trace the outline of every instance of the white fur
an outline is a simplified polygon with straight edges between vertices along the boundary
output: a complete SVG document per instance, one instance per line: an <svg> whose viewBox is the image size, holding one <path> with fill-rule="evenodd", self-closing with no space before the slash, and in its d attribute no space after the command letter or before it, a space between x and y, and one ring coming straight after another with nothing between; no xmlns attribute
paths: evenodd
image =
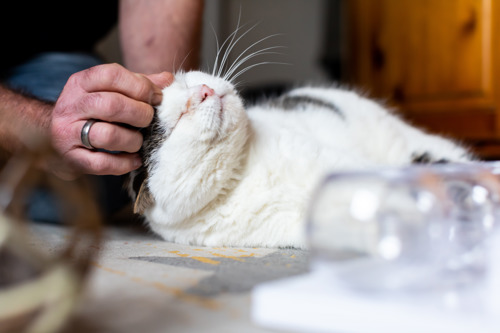
<svg viewBox="0 0 500 333"><path fill-rule="evenodd" d="M245 109L233 86L225 80L199 72L177 73L175 82L163 91L163 101L158 110L159 121L166 132L167 138L154 154L147 185L155 200L154 206L146 209L144 216L151 229L168 241L208 246L278 247L305 247L303 227L305 211L313 189L328 171L361 169L379 166L400 166L410 164L412 152L428 152L435 156L453 161L464 161L468 159L466 151L452 142L423 132L403 122L378 104L353 92L338 89L306 87L294 90L288 94L314 97L335 104L343 114L343 118L330 109L321 107L308 110L286 111L263 104ZM216 94L204 100L200 97L200 87L204 84L213 89Z"/></svg>

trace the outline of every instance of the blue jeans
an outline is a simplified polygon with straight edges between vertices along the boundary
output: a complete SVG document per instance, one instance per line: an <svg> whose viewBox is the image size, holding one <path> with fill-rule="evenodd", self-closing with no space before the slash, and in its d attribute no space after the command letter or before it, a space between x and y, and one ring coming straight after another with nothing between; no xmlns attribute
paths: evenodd
<svg viewBox="0 0 500 333"><path fill-rule="evenodd" d="M45 101L55 102L60 94L69 77L74 73L102 63L100 59L90 54L80 53L43 53L27 62L11 69L6 78L4 83L11 88L18 90ZM125 206L129 200L122 186L124 176L88 176L94 185L96 198L104 216L109 216ZM60 211L57 198L46 189L37 189L28 200L28 207L27 216L30 220L57 223L61 222Z"/></svg>
<svg viewBox="0 0 500 333"><path fill-rule="evenodd" d="M9 87L21 90L33 96L46 101L55 102L59 96L67 80L74 73L98 65L102 63L99 59L89 54L79 53L43 53L27 62L11 69L7 76L6 83Z"/></svg>

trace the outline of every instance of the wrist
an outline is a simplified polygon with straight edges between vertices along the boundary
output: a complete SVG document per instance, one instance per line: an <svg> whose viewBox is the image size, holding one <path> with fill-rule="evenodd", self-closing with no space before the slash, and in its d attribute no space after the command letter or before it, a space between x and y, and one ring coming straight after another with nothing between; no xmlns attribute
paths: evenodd
<svg viewBox="0 0 500 333"><path fill-rule="evenodd" d="M30 141L38 140L42 137L48 137L50 126L52 112L54 105L50 103L33 98L0 85L0 147L5 151L12 153L30 144Z"/></svg>

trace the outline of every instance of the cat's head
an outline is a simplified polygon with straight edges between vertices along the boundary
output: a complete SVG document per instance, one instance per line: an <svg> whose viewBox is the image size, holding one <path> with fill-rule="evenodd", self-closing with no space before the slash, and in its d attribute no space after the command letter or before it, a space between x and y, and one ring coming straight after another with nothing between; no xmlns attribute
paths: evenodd
<svg viewBox="0 0 500 333"><path fill-rule="evenodd" d="M248 121L243 102L233 85L224 79L201 72L194 71L177 73L172 84L163 89L163 100L157 111L152 124L145 135L144 149L144 182L136 175L135 183L133 195L137 193L135 212L144 213L153 209L161 209L173 221L181 220L197 212L217 197L220 193L229 189L241 164L248 135Z"/></svg>

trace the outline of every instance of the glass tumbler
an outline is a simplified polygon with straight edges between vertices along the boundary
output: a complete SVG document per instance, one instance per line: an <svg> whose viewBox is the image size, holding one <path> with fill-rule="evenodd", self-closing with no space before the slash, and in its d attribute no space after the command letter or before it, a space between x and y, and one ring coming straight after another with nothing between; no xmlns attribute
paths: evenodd
<svg viewBox="0 0 500 333"><path fill-rule="evenodd" d="M312 259L312 269L327 269L337 281L357 289L373 291L400 290L418 290L435 286L441 282L437 276L447 253L441 245L446 241L450 228L450 221L447 216L446 194L439 178L430 170L423 168L408 168L361 172L337 173L329 175L318 188L309 207L307 233Z"/></svg>
<svg viewBox="0 0 500 333"><path fill-rule="evenodd" d="M494 173L491 167L482 163L474 163L470 164L454 164L442 165L433 167L433 171L440 180L446 194L447 206L447 213L450 224L448 236L442 246L446 251L446 260L443 265L445 274L452 276L455 282L463 284L473 281L483 276L487 268L485 252L488 238L492 235L495 228L497 228L500 215L500 186L499 179Z"/></svg>

